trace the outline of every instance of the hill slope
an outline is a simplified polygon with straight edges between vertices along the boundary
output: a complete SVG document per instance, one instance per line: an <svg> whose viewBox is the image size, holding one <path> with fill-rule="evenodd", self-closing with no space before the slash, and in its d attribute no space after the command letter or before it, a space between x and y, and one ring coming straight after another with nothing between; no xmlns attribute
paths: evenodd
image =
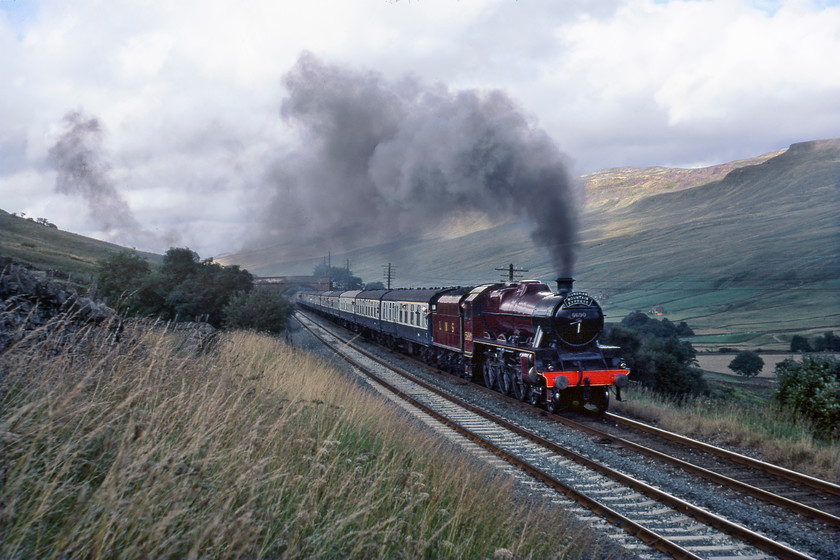
<svg viewBox="0 0 840 560"><path fill-rule="evenodd" d="M733 170L747 166L756 165L785 152L787 150L779 150L756 157L702 168L693 168L689 169L662 167L632 168L616 168L599 171L584 176L586 205L590 209L605 204L627 205L642 198L656 194L679 191L722 179Z"/></svg>
<svg viewBox="0 0 840 560"><path fill-rule="evenodd" d="M59 270L72 276L87 281L96 269L96 261L105 257L110 253L129 250L118 245L97 240L43 225L34 221L16 216L0 209L0 255L16 259L43 270ZM162 256L150 253L137 253L152 262L161 262Z"/></svg>

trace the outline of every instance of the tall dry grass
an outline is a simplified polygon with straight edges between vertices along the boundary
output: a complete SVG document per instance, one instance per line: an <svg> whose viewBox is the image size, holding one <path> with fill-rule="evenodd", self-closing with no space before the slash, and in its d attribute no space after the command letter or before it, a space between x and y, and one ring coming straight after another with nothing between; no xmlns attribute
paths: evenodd
<svg viewBox="0 0 840 560"><path fill-rule="evenodd" d="M31 336L0 357L4 375L0 397L2 427L2 486L0 490L0 557L7 558L311 558L484 558L510 551L516 558L589 557L606 553L557 511L516 505L509 482L498 479L436 437L422 431L388 405L309 356L268 337L245 333L223 334L211 349L201 352L183 335L125 331L118 344L97 328L82 330L71 345L44 334Z"/></svg>
<svg viewBox="0 0 840 560"><path fill-rule="evenodd" d="M840 481L840 442L824 442L813 437L814 428L807 420L771 402L761 406L725 401L718 401L701 398L687 404L680 405L649 391L636 388L625 392L626 401L614 403L613 411L652 422L665 429L722 445L746 449L747 453L781 466L834 482Z"/></svg>

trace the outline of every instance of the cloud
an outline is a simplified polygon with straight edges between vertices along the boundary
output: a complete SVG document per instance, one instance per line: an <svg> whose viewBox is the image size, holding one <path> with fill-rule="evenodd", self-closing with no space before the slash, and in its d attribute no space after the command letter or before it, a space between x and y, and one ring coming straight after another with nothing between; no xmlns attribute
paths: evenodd
<svg viewBox="0 0 840 560"><path fill-rule="evenodd" d="M755 155L805 140L836 136L840 126L840 75L832 68L840 57L840 7L836 2L719 0L696 1L613 0L606 2L512 2L508 0L391 2L280 2L257 0L236 4L214 0L167 2L80 0L71 4L57 0L0 2L0 75L5 76L0 106L0 191L6 210L39 215L78 233L104 235L99 225L52 190L55 174L46 157L65 113L84 106L109 132L101 141L115 186L144 228L158 233L176 227L190 246L204 255L233 250L231 240L242 238L262 204L258 197L269 166L300 142L299 135L278 115L280 102L289 94L281 80L304 50L333 65L370 69L391 85L406 75L422 84L445 84L449 91L501 90L573 160L575 174L616 166L711 164Z"/></svg>
<svg viewBox="0 0 840 560"><path fill-rule="evenodd" d="M97 118L87 116L79 111L67 113L63 120L65 128L48 153L48 161L57 169L55 192L65 195L78 196L85 201L90 216L95 224L110 238L122 244L146 246L153 243L158 244L162 241L153 233L143 228L134 216L127 202L117 190L108 161L102 150L103 129ZM170 233L165 241L176 242L174 234Z"/></svg>

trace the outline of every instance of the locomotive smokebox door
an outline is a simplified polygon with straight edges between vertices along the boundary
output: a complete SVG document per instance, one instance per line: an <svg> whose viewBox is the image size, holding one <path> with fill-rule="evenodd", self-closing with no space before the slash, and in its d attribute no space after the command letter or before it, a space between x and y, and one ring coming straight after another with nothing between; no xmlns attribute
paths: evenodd
<svg viewBox="0 0 840 560"><path fill-rule="evenodd" d="M596 340L604 326L604 318L602 309L591 297L584 293L576 292L571 292L565 298L555 313L554 324L555 330L561 341L573 347L581 347L591 343Z"/></svg>

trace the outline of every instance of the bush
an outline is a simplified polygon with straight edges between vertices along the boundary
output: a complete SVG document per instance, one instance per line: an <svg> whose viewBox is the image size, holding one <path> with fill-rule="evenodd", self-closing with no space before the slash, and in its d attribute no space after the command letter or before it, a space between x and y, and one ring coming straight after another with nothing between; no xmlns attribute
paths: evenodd
<svg viewBox="0 0 840 560"><path fill-rule="evenodd" d="M816 436L821 438L840 437L840 374L840 362L832 356L805 356L801 363L788 358L776 365L775 372L778 383L776 397L779 402L812 420L816 426Z"/></svg>
<svg viewBox="0 0 840 560"><path fill-rule="evenodd" d="M653 318L649 317L644 313L636 311L626 316L621 322L621 326L631 329L641 334L654 336L659 338L678 337L686 337L695 335L693 330L683 321L676 325L667 318L660 321Z"/></svg>
<svg viewBox="0 0 840 560"><path fill-rule="evenodd" d="M690 343L678 339L675 335L660 337L646 333L668 331L655 328L651 329L649 324L645 324L644 332L640 333L625 327L623 321L622 326L608 325L602 338L603 343L621 347L621 352L631 372L630 379L649 389L680 401L691 395L701 394L706 391L707 387L702 375L702 371L695 367L696 352Z"/></svg>
<svg viewBox="0 0 840 560"><path fill-rule="evenodd" d="M222 310L234 293L251 290L253 278L251 274L237 266L223 266L209 259L200 260L198 254L187 248L170 248L164 256L162 267L154 271L145 260L129 253L120 253L99 261L98 281L101 295L112 301L112 305L119 303L120 310L141 316L158 316L164 319L203 320L217 327L221 326L223 318Z"/></svg>
<svg viewBox="0 0 840 560"><path fill-rule="evenodd" d="M138 293L145 278L151 273L151 267L148 261L136 254L125 251L111 254L97 263L97 296L119 311L124 312L129 308L137 306Z"/></svg>
<svg viewBox="0 0 840 560"><path fill-rule="evenodd" d="M260 332L280 333L288 327L288 323L291 312L291 305L285 298L278 294L264 289L255 289L248 292L237 292L223 308L224 319L223 324L225 328L253 330Z"/></svg>
<svg viewBox="0 0 840 560"><path fill-rule="evenodd" d="M753 377L758 375L764 367L764 361L756 352L750 351L741 351L736 356L728 365L729 369L740 375L747 377Z"/></svg>

